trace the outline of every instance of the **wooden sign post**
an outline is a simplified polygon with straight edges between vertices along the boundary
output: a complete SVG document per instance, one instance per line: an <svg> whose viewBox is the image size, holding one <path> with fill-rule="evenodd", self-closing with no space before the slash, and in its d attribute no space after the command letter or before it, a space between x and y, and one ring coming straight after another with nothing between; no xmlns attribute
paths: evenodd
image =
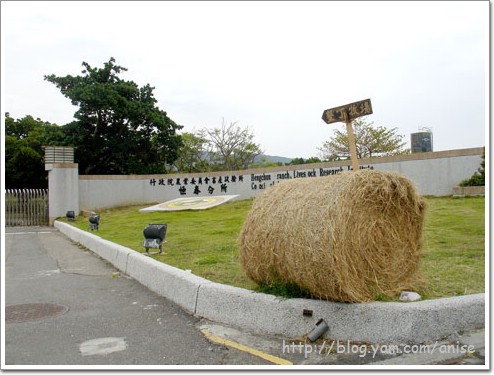
<svg viewBox="0 0 494 375"><path fill-rule="evenodd" d="M328 124L336 122L345 122L346 124L350 151L353 171L357 171L359 168L356 149L355 138L352 125L352 121L357 118L363 116L368 115L373 113L370 98L365 100L325 110L323 113L322 119Z"/></svg>

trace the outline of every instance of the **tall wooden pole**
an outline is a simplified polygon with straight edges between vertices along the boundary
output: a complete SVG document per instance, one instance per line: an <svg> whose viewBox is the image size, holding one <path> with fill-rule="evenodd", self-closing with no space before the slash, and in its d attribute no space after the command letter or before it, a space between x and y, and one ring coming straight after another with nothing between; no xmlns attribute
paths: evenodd
<svg viewBox="0 0 494 375"><path fill-rule="evenodd" d="M352 164L353 171L357 171L359 170L359 166L357 156L355 139L351 120L349 120L347 110L343 111L345 119L345 121L347 129L348 138Z"/></svg>

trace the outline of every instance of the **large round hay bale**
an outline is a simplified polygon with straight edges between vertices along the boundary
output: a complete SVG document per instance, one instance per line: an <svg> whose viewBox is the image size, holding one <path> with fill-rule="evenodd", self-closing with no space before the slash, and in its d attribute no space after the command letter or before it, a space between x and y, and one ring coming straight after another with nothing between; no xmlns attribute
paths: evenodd
<svg viewBox="0 0 494 375"><path fill-rule="evenodd" d="M410 180L396 173L367 170L361 170L327 177L296 179L281 182L269 188L255 199L251 210L248 214L240 235L240 253L241 263L248 276L256 282L269 285L281 283L296 285L310 292L313 297L335 301L362 302L373 300L382 295L392 297L402 290L414 289L420 281L419 271L425 204Z"/></svg>

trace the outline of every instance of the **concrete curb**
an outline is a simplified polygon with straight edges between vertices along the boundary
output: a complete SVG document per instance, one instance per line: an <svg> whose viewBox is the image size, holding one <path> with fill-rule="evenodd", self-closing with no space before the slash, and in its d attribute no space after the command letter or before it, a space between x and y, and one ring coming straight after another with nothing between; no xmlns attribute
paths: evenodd
<svg viewBox="0 0 494 375"><path fill-rule="evenodd" d="M312 330L319 319L323 318L327 323L329 328L324 337L334 339L385 344L406 344L425 343L449 337L460 332L471 331L485 327L485 294L481 294L405 303L395 302L376 302L361 304L352 304L306 299L285 299L213 282L157 261L145 255L103 239L91 233L83 231L66 223L55 221L54 226L72 240L81 244L111 263L118 269L130 276L158 294L172 301L196 316L222 324L226 324L257 334L279 335L285 338L300 338ZM312 317L303 316L303 309L313 310Z"/></svg>

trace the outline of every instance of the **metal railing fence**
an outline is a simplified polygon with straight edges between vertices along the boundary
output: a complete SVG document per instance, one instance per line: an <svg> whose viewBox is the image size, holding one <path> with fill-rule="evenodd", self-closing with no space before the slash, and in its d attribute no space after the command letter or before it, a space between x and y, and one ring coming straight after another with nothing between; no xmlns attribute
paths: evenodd
<svg viewBox="0 0 494 375"><path fill-rule="evenodd" d="M48 225L49 221L48 216L48 189L7 189L5 193L5 214L6 226L39 226Z"/></svg>

